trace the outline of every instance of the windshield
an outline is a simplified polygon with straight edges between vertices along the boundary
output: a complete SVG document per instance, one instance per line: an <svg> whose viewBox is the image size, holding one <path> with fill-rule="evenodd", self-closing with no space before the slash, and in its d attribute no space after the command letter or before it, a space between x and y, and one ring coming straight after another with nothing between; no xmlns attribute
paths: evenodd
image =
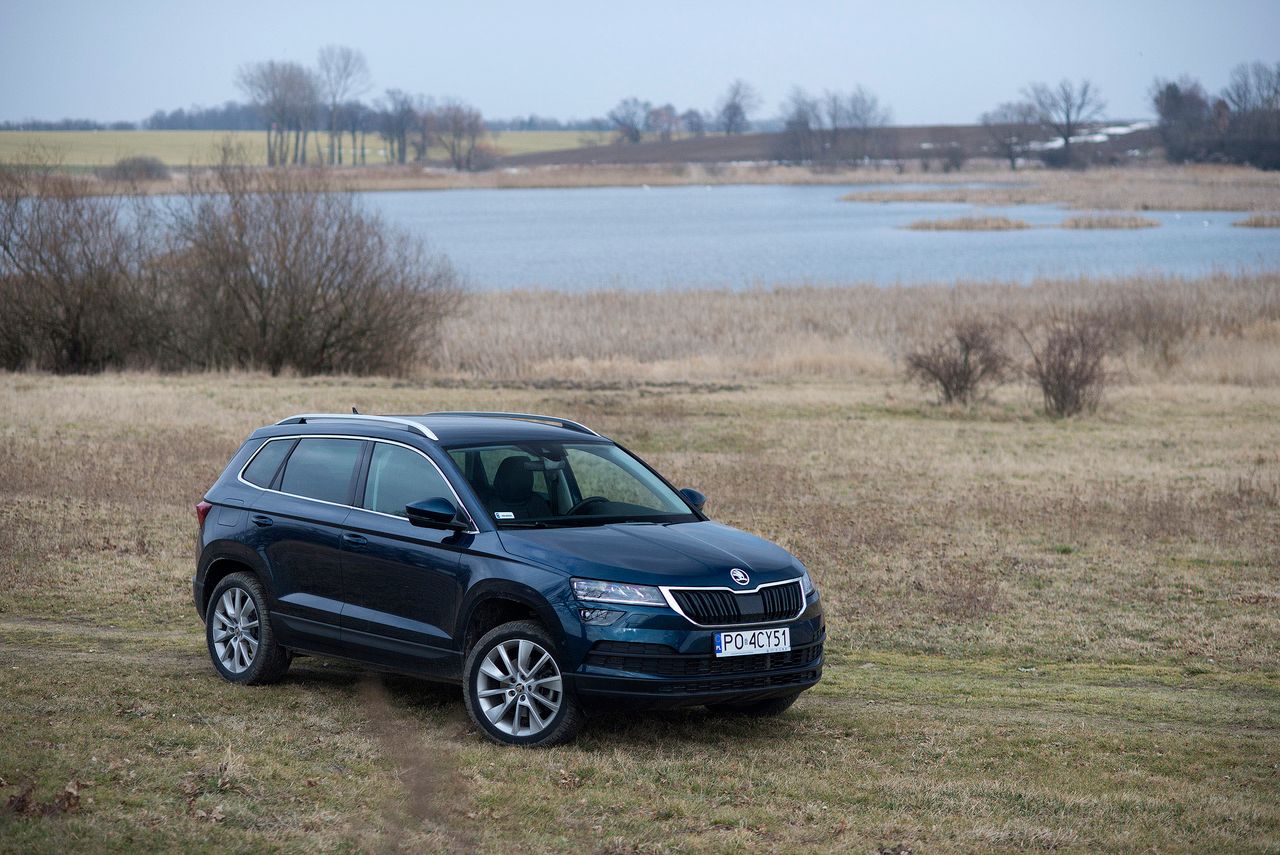
<svg viewBox="0 0 1280 855"><path fill-rule="evenodd" d="M500 527L538 527L596 525L620 522L683 522L698 519L681 497L637 460L613 444L542 442L488 445L454 448L448 452Z"/></svg>

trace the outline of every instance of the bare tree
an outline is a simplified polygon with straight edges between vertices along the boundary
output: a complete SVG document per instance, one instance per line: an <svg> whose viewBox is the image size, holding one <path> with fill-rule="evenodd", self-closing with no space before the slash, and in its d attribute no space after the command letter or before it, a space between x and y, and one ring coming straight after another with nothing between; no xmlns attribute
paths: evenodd
<svg viewBox="0 0 1280 855"><path fill-rule="evenodd" d="M1064 78L1055 87L1040 82L1032 84L1026 91L1027 99L1036 107L1041 124L1052 132L1063 141L1062 160L1064 166L1072 166L1071 141L1088 123L1098 120L1105 108L1105 103L1096 87L1087 79L1075 84Z"/></svg>
<svg viewBox="0 0 1280 855"><path fill-rule="evenodd" d="M754 87L739 78L731 83L719 102L716 110L717 126L727 135L743 134L749 128L750 114L761 106L761 100Z"/></svg>
<svg viewBox="0 0 1280 855"><path fill-rule="evenodd" d="M357 100L353 100L342 103L339 109L340 122L344 132L350 136L351 148L351 163L355 164L358 160L362 164L366 162L366 153L365 138L369 130L373 129L376 112L363 103ZM341 162L341 151L339 151L339 162Z"/></svg>
<svg viewBox="0 0 1280 855"><path fill-rule="evenodd" d="M783 159L796 162L811 162L820 158L824 150L822 135L822 104L800 87L794 87L783 104L784 128L780 154Z"/></svg>
<svg viewBox="0 0 1280 855"><path fill-rule="evenodd" d="M267 154L268 166L282 165L287 162L285 158L287 125L290 112L287 64L273 61L265 61L242 66L237 73L237 85L255 105L267 126Z"/></svg>
<svg viewBox="0 0 1280 855"><path fill-rule="evenodd" d="M454 168L459 171L470 170L477 167L476 156L487 130L480 111L459 100L450 99L434 112L435 138L448 154Z"/></svg>
<svg viewBox="0 0 1280 855"><path fill-rule="evenodd" d="M1026 153L1032 135L1038 124L1038 112L1035 106L1027 102L1007 102L1001 104L991 111L982 114L980 120L999 156L1007 160L1012 171L1016 171L1019 159Z"/></svg>
<svg viewBox="0 0 1280 855"><path fill-rule="evenodd" d="M306 163L306 136L314 125L319 101L319 87L315 73L297 63L289 62L265 61L242 66L237 75L237 84L258 108L268 127L268 166ZM292 146L289 141L291 132L293 136Z"/></svg>
<svg viewBox="0 0 1280 855"><path fill-rule="evenodd" d="M1273 67L1261 62L1239 65L1232 71L1228 84L1222 91L1222 97L1234 113L1245 113L1269 110L1280 110L1280 62Z"/></svg>
<svg viewBox="0 0 1280 855"><path fill-rule="evenodd" d="M340 111L344 102L367 91L370 81L367 63L362 52L346 46L328 45L320 49L318 60L318 76L320 88L328 110L328 129L329 135L328 162L334 164L342 162L342 139L340 131Z"/></svg>
<svg viewBox="0 0 1280 855"><path fill-rule="evenodd" d="M891 122L891 111L887 106L883 106L876 95L859 84L847 97L845 111L849 127L853 134L855 141L854 156L862 158L870 157L877 153L873 144L876 132Z"/></svg>
<svg viewBox="0 0 1280 855"><path fill-rule="evenodd" d="M53 159L38 154L24 164L0 168L0 362L5 368L36 367L63 373L78 373L149 364L149 353L168 329L162 316L169 294L157 284L153 263L160 232L155 221L156 207L122 189L91 197L81 179L63 173Z"/></svg>
<svg viewBox="0 0 1280 855"><path fill-rule="evenodd" d="M650 108L650 104L634 97L624 99L609 112L608 118L613 125L621 140L632 143L638 143L642 138L645 122Z"/></svg>
<svg viewBox="0 0 1280 855"><path fill-rule="evenodd" d="M827 135L827 147L833 153L838 151L838 147L841 129L848 126L848 115L845 95L836 91L826 90L820 100L814 101L817 108L817 116L820 121L825 120Z"/></svg>
<svg viewBox="0 0 1280 855"><path fill-rule="evenodd" d="M645 129L655 134L663 141L670 141L680 126L680 118L673 105L669 104L649 108L645 118Z"/></svg>
<svg viewBox="0 0 1280 855"><path fill-rule="evenodd" d="M434 343L438 323L455 305L460 293L457 275L445 257L427 255L419 242L386 226L376 215L363 209L357 196L339 190L323 173L301 171L257 174L227 158L208 179L197 179L175 213L172 261L188 302L184 313L192 363L206 367L241 367L278 373L289 367L305 374L337 372L402 373L411 370Z"/></svg>
<svg viewBox="0 0 1280 855"><path fill-rule="evenodd" d="M1206 159L1213 141L1211 131L1212 107L1205 90L1197 80L1183 75L1178 81L1156 79L1150 91L1151 102L1155 109L1159 120L1158 127L1167 160L1174 163Z"/></svg>
<svg viewBox="0 0 1280 855"><path fill-rule="evenodd" d="M701 112L695 109L690 109L681 114L679 118L681 124L688 133L696 137L701 137L705 136L707 128L707 123L706 119Z"/></svg>
<svg viewBox="0 0 1280 855"><path fill-rule="evenodd" d="M1235 67L1222 94L1222 108L1218 123L1223 129L1222 153L1229 160L1253 165L1265 169L1280 169L1280 62L1271 67L1261 61Z"/></svg>
<svg viewBox="0 0 1280 855"><path fill-rule="evenodd" d="M417 123L418 115L414 98L404 91L396 89L388 89L385 94L385 99L379 112L379 131L388 147L388 159L399 164L406 164L409 133Z"/></svg>

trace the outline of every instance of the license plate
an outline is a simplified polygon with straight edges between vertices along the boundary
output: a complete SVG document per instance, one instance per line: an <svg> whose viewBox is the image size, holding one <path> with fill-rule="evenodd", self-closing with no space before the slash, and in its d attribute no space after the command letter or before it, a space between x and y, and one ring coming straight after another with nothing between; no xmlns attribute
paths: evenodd
<svg viewBox="0 0 1280 855"><path fill-rule="evenodd" d="M748 631L724 632L715 634L715 656L726 657L781 652L789 652L791 648L789 628Z"/></svg>

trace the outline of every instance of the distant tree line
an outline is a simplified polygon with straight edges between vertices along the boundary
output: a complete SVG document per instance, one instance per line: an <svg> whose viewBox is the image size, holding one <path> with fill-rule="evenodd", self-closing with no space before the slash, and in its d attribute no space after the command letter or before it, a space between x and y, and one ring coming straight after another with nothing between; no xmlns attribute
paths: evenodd
<svg viewBox="0 0 1280 855"><path fill-rule="evenodd" d="M1215 97L1210 96L1198 80L1186 75L1174 80L1157 79L1151 87L1151 100L1159 119L1159 130L1167 159L1171 162L1218 162L1247 164L1266 169L1280 169L1280 62L1273 65L1255 62L1237 66L1231 73L1227 86Z"/></svg>
<svg viewBox="0 0 1280 855"><path fill-rule="evenodd" d="M739 79L731 83L719 100L714 110L706 111L691 108L680 111L672 103L656 104L632 96L621 100L607 115L608 126L615 132L617 141L621 143L639 143L647 136L663 141L669 141L678 135L701 137L712 131L730 135L743 134L752 128L751 114L760 107L761 100L755 89L748 83ZM590 124L595 129L600 126L594 120Z"/></svg>
<svg viewBox="0 0 1280 855"><path fill-rule="evenodd" d="M880 103L878 96L859 84L848 92L827 90L820 96L813 96L800 87L793 88L782 106L784 125L778 156L783 160L793 162L854 162L889 155L875 146L875 131L887 125L892 117L890 109Z"/></svg>
<svg viewBox="0 0 1280 855"><path fill-rule="evenodd" d="M0 131L129 131L138 129L137 122L117 121L105 123L87 119L70 119L52 120L54 121L29 119L18 121L6 121L0 122Z"/></svg>
<svg viewBox="0 0 1280 855"><path fill-rule="evenodd" d="M401 164L426 161L430 147L439 146L455 170L473 170L487 167L495 159L486 139L489 130L479 110L454 98L439 100L393 88L369 105L359 99L371 87L368 66L361 52L345 46L331 45L321 49L314 68L294 62L270 60L247 64L238 71L237 83L260 117L258 128L266 133L267 166L367 163L367 137L374 134L382 143L385 160Z"/></svg>

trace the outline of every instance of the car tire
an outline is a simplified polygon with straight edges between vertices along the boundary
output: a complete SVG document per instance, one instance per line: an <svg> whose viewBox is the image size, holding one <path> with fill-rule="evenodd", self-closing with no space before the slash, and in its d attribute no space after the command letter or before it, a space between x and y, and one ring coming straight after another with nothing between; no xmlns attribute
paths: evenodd
<svg viewBox="0 0 1280 855"><path fill-rule="evenodd" d="M279 681L289 669L292 654L277 643L268 616L267 599L264 588L258 578L250 573L240 572L228 575L219 582L209 599L205 618L207 647L213 664L219 675L230 682L248 685L262 685Z"/></svg>
<svg viewBox="0 0 1280 855"><path fill-rule="evenodd" d="M570 741L582 726L583 713L564 676L563 660L558 647L542 625L533 621L523 620L502 624L481 637L468 652L464 667L464 696L467 712L486 738L501 744L529 747L546 747Z"/></svg>
<svg viewBox="0 0 1280 855"><path fill-rule="evenodd" d="M741 703L725 703L708 705L708 709L716 713L736 715L758 718L773 717L781 714L791 707L799 697L801 692L757 701Z"/></svg>

